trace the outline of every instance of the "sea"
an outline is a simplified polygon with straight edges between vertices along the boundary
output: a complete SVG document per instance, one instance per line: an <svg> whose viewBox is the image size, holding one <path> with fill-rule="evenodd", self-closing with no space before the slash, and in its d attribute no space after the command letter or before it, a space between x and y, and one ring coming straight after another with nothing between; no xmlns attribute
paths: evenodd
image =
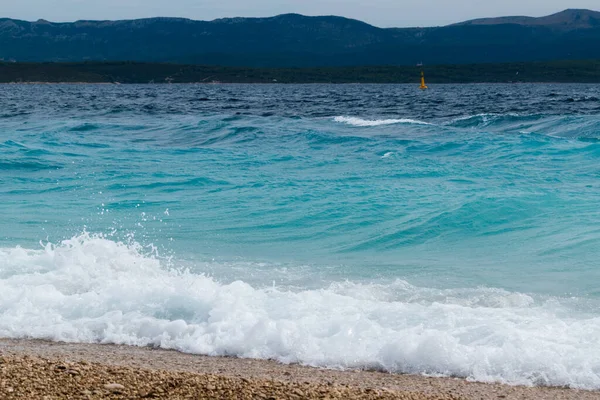
<svg viewBox="0 0 600 400"><path fill-rule="evenodd" d="M197 354L265 359L336 369L360 369L466 378L474 381L600 389L600 85L534 84L433 85L423 92L415 85L255 85L223 84L157 85L72 85L0 85L0 337L159 347Z"/></svg>

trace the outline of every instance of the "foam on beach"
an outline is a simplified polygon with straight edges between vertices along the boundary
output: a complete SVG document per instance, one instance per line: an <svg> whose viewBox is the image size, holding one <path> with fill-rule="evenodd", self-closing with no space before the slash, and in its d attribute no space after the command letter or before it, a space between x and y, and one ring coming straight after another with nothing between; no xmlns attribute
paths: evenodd
<svg viewBox="0 0 600 400"><path fill-rule="evenodd" d="M339 282L314 290L253 286L242 281L222 283L208 276L170 267L162 260L149 254L137 243L126 244L97 236L83 234L55 245L47 244L39 249L15 247L0 249L0 337L47 339L66 342L109 343L159 347L206 355L227 355L335 368L357 368L463 377L485 382L496 381L514 384L557 385L591 389L600 389L600 349L596 343L600 333L600 317L582 312L581 299L541 297L489 288L469 289L445 289L421 288L399 280L384 285L353 282Z"/></svg>

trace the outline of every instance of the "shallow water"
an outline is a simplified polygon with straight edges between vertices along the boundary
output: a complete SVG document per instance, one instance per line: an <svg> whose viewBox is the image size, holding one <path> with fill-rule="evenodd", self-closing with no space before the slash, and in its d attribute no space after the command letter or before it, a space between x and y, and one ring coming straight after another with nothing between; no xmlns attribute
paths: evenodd
<svg viewBox="0 0 600 400"><path fill-rule="evenodd" d="M463 376L485 381L600 388L600 269L600 188L600 85L439 85L424 93L406 85L168 85L162 86L6 85L0 100L0 336L153 345L189 352L267 358L331 367L377 368L393 371Z"/></svg>

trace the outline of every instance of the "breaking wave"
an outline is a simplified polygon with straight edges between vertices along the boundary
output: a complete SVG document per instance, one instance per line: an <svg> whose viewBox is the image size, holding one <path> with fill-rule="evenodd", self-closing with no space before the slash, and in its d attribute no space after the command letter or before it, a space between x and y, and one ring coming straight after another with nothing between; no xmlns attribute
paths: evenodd
<svg viewBox="0 0 600 400"><path fill-rule="evenodd" d="M335 122L343 123L354 126L363 127L370 127L386 125L403 124L431 125L429 123L421 121L410 119L405 118L399 119L379 119L371 120L355 117L339 116L334 118Z"/></svg>
<svg viewBox="0 0 600 400"><path fill-rule="evenodd" d="M17 247L0 249L0 336L12 338L35 338L74 342L114 343L141 346L157 346L191 353L259 358L324 367L373 369L393 372L435 374L464 377L480 381L535 385L564 385L579 388L600 389L600 348L596 345L600 332L600 318L573 311L572 303L579 300L534 296L496 289L438 289L417 287L399 279L384 285L343 281L313 290L253 286L242 281L222 283L206 275L173 268L135 242L127 244L88 234L83 234L56 245L46 244L40 250Z"/></svg>

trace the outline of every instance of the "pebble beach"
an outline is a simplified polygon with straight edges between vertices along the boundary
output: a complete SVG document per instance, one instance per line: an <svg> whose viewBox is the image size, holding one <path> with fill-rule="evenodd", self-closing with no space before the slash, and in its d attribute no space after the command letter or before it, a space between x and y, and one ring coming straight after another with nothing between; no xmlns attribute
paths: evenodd
<svg viewBox="0 0 600 400"><path fill-rule="evenodd" d="M346 371L319 369L297 365L285 365L272 361L200 356L159 349L109 345L56 343L36 340L5 340L0 340L0 399L145 399L149 398L170 399L396 399L417 400L546 399L577 400L600 399L600 392L548 387L524 387L470 382L459 379L404 375L367 371Z"/></svg>

